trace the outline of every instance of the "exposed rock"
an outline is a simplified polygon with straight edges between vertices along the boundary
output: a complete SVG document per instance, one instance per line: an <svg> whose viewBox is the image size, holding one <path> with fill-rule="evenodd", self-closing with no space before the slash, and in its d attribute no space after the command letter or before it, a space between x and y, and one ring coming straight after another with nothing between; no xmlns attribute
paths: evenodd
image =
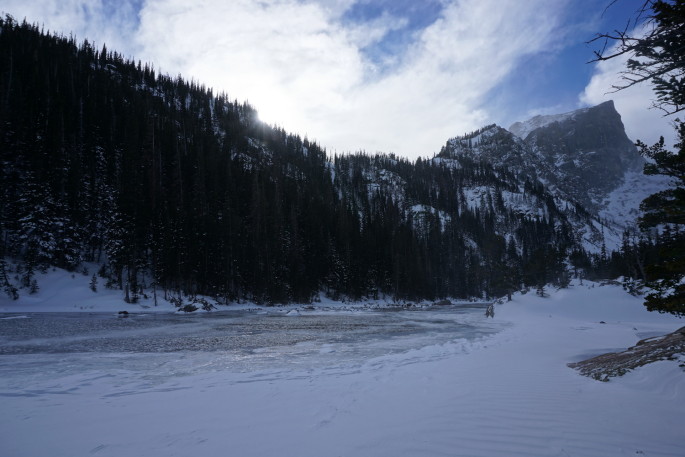
<svg viewBox="0 0 685 457"><path fill-rule="evenodd" d="M489 304L486 310L485 315L487 317L494 318L495 313L494 312L494 303L490 303L492 304Z"/></svg>
<svg viewBox="0 0 685 457"><path fill-rule="evenodd" d="M663 360L674 360L678 354L685 354L685 326L678 330L668 335L650 338L639 341L635 346L619 353L608 353L579 362L566 364L571 368L578 370L581 374L606 383L612 377L621 376L631 370L650 363Z"/></svg>
<svg viewBox="0 0 685 457"><path fill-rule="evenodd" d="M638 152L634 144L626 135L620 116L611 100L599 105L559 115L547 116L538 116L524 123L515 123L509 129L521 137L532 151L539 177L549 185L555 187L593 212L597 211L601 208L603 200L622 183L627 172L640 172L645 162Z"/></svg>
<svg viewBox="0 0 685 457"><path fill-rule="evenodd" d="M468 134L450 139L433 161L447 167L458 169L477 163L487 163L503 183L497 187L490 188L477 182L466 182L462 191L465 200L481 211L501 207L527 218L548 219L551 215L562 218L571 225L578 240L585 248L598 253L603 247L611 249L620 246L624 229L634 224L638 205L645 197L666 188L665 182L652 180L653 176L645 176L642 172L645 161L625 132L621 117L611 101L599 105L557 115L535 117L528 121L515 123L508 131L494 124ZM508 238L507 219L497 218L497 211L491 211L496 214L495 231Z"/></svg>

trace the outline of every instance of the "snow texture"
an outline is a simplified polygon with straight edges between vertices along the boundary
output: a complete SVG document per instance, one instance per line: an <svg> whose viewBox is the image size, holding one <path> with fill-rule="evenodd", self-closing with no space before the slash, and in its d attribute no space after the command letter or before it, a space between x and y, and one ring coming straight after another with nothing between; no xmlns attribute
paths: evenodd
<svg viewBox="0 0 685 457"><path fill-rule="evenodd" d="M217 363L226 353L178 352L163 356L123 353L84 355L45 354L0 356L0 456L190 456L393 456L682 456L685 445L682 422L685 405L685 374L674 360L646 365L604 384L580 375L565 364L636 344L637 340L675 331L683 321L668 315L647 313L640 300L625 293L619 286L575 283L568 290L548 291L549 297L516 294L513 301L495 305L495 318L471 317L482 326L499 324L504 330L487 337L471 339L456 338L441 344L426 344L424 339L409 336L410 350L320 365L287 359L290 369L264 368L239 372ZM35 370L35 364L59 359L65 371ZM322 357L335 357L337 345L325 344L318 348ZM24 308L2 302L6 311L20 311ZM6 318L33 317L24 313L1 316ZM303 319L296 315L282 318Z"/></svg>
<svg viewBox="0 0 685 457"><path fill-rule="evenodd" d="M640 172L636 172L628 171L625 176L623 183L609 194L601 203L602 208L599 212L600 217L607 220L620 222L622 227L630 227L636 224L639 213L639 208L640 204L646 197L669 188L672 186L671 178L660 175L646 175Z"/></svg>

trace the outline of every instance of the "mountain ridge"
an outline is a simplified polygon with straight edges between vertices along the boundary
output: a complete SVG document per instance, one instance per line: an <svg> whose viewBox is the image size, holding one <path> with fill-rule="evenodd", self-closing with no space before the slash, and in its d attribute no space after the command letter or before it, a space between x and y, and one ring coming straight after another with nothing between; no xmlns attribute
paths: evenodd
<svg viewBox="0 0 685 457"><path fill-rule="evenodd" d="M634 144L627 137L619 114L611 100L599 105L580 109L556 115L535 116L526 121L513 123L508 130L493 124L468 135L451 139L438 157L447 153L478 155L495 164L511 168L538 180L562 198L580 203L593 215L604 219L619 231L635 227L639 204L646 196L668 187L669 181L659 176L647 176L641 173L646 161L639 154ZM630 189L626 188L626 182L630 182Z"/></svg>
<svg viewBox="0 0 685 457"><path fill-rule="evenodd" d="M0 36L0 115L6 132L0 139L2 190L0 209L0 285L10 297L36 289L35 272L55 266L75 271L87 262L101 265L97 274L109 288L120 289L126 301L136 301L141 294L162 294L166 297L204 295L224 304L245 299L260 303L309 302L320 294L352 299L385 296L401 299L498 296L523 288L568 284L570 274L591 277L607 271L622 273L627 270L619 254L606 255L619 241L607 243L607 235L620 240L620 231L550 184L530 156L531 145L498 126L488 126L473 136L450 140L436 158L411 161L388 154L350 154L329 156L321 146L259 121L255 109L191 82L156 74L151 67L67 38L43 35L37 27L4 19Z"/></svg>

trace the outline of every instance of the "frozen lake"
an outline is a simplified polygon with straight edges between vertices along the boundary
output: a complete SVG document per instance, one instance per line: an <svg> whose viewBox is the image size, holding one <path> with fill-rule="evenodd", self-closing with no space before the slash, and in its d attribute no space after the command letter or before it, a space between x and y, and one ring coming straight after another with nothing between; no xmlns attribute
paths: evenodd
<svg viewBox="0 0 685 457"><path fill-rule="evenodd" d="M483 305L399 309L324 308L294 312L292 307L224 311L191 315L149 313L120 318L114 313L0 313L0 456L24 457L123 456L170 457L280 456L317 457L332 455L351 457L525 456L530 457L569 456L682 456L685 379L681 360L653 363L606 383L583 377L565 365L585 354L596 354L607 348L629 347L646 334L666 334L683 325L681 319L647 312L640 298L626 294L621 287L587 282L543 296L516 294L513 301L496 306L495 319L485 318Z"/></svg>
<svg viewBox="0 0 685 457"><path fill-rule="evenodd" d="M110 313L66 313L0 314L0 377L11 385L13 377L18 384L28 376L68 375L86 370L103 370L122 369L162 378L213 371L250 372L263 370L296 371L334 367L354 367L374 357L398 353L460 339L472 340L499 331L504 324L484 318L484 305L474 304L423 309L387 309L341 311L301 310L295 313L277 308L254 311L226 311L189 315L167 314L133 314L123 317Z"/></svg>

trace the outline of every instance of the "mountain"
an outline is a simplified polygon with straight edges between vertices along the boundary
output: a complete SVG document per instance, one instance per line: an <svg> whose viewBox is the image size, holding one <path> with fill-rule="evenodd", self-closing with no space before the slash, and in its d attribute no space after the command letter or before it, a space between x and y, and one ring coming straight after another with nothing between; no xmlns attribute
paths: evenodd
<svg viewBox="0 0 685 457"><path fill-rule="evenodd" d="M629 172L641 171L644 163L635 146L627 137L619 115L616 111L612 100L594 107L583 109L558 116L548 116L532 119L523 124L517 123L510 127L510 131L517 132L532 152L531 158L535 163L541 180L550 187L561 191L591 210L598 211L604 198L623 182L624 176Z"/></svg>
<svg viewBox="0 0 685 457"><path fill-rule="evenodd" d="M120 290L124 300L134 302L145 294L180 302L182 297L209 297L220 303L248 300L260 303L310 302L323 294L336 298L388 297L398 299L499 296L523 288L568 284L569 276L629 275L625 252L611 252L605 237L620 233L601 218L593 205L595 193L584 199L578 179L567 168L563 176L552 165L568 158L579 169L593 159L570 159L582 138L618 138L618 132L579 132L574 144L552 136L553 128L563 137L559 121L536 127L523 139L496 125L449 141L437 157L412 161L386 154L349 154L330 157L322 146L259 121L255 108L191 82L158 74L148 65L125 59L116 52L41 32L37 27L8 18L0 21L0 180L0 286L10 298L37 291L36 272L56 267L91 275L93 283ZM627 145L613 146L606 140L606 155Z"/></svg>
<svg viewBox="0 0 685 457"><path fill-rule="evenodd" d="M624 228L634 225L639 204L645 197L667 187L669 181L660 176L646 176L642 172L645 162L633 143L626 135L620 116L611 100L598 105L558 115L536 116L527 121L514 123L508 130L525 142L527 160L536 172L537 176L547 187L580 203L593 214L600 216L611 224Z"/></svg>
<svg viewBox="0 0 685 457"><path fill-rule="evenodd" d="M564 207L580 207L594 220L601 223L597 230L585 224L574 223L577 232L582 234L589 250L598 249L603 244L615 249L621 245L624 230L636 231L639 204L645 197L668 187L670 181L661 176L648 176L641 173L646 161L626 135L620 116L611 100L599 105L557 115L536 116L524 122L516 122L507 130L493 124L476 132L449 140L436 160L465 157L488 162L494 167L507 170L532 182L538 182Z"/></svg>
<svg viewBox="0 0 685 457"><path fill-rule="evenodd" d="M471 202L477 202L484 198L488 201L497 201L500 208L527 218L549 219L554 216L569 227L574 241L590 252L598 252L604 247L606 231L610 231L598 217L570 195L549 185L549 180L544 178L543 168L538 156L523 140L499 126L491 125L470 134L450 139L433 160L437 164L459 169L471 163L487 164L495 176L508 185L504 189L499 185L465 185L462 190Z"/></svg>

